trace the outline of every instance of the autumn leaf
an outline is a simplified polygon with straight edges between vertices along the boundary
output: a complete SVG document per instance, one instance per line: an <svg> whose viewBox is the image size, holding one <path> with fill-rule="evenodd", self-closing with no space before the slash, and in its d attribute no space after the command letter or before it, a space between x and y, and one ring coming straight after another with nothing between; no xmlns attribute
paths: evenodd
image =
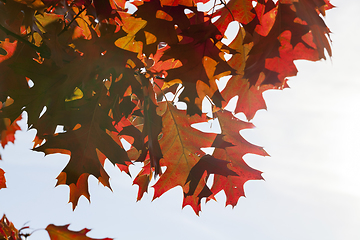
<svg viewBox="0 0 360 240"><path fill-rule="evenodd" d="M3 119L3 123L1 124L0 125L0 130L2 130L0 134L1 138L0 141L3 148L4 148L7 143L10 142L14 143L15 139L15 132L19 130L21 130L20 126L16 123L21 120L22 117L20 115L20 117L16 119L12 124L10 120L10 119L7 118ZM3 131L2 129L3 126Z"/></svg>
<svg viewBox="0 0 360 240"><path fill-rule="evenodd" d="M252 11L253 8L251 0L231 0L227 3L221 3L225 6L224 7L215 12L214 17L219 16L221 17L214 23L220 31L220 32L224 34L229 23L233 21L237 21L242 24L248 24L255 16L255 15Z"/></svg>
<svg viewBox="0 0 360 240"><path fill-rule="evenodd" d="M5 40L0 42L0 47L2 50L0 52L0 63L12 57L15 51L17 45L17 41L11 43L7 37Z"/></svg>
<svg viewBox="0 0 360 240"><path fill-rule="evenodd" d="M150 161L146 161L148 162L144 162L144 165L141 170L136 177L133 182L133 184L135 184L139 186L137 201L138 201L142 198L144 193L147 192L148 192L148 188L150 181L152 177L152 173L150 163Z"/></svg>
<svg viewBox="0 0 360 240"><path fill-rule="evenodd" d="M160 196L165 192L174 187L179 186L183 187L185 193L189 190L185 187L188 176L191 170L205 153L199 149L203 147L210 147L217 134L209 133L204 133L191 127L193 123L207 120L203 117L197 116L190 117L186 115L185 111L176 109L171 103L166 103L167 106L166 111L163 116L163 125L162 136L159 142L163 153L163 157L160 161L160 166L167 166L166 170L153 187L155 191L154 195L154 199Z"/></svg>
<svg viewBox="0 0 360 240"><path fill-rule="evenodd" d="M5 174L4 170L0 168L0 189L5 188L6 188L6 183Z"/></svg>
<svg viewBox="0 0 360 240"><path fill-rule="evenodd" d="M204 155L196 164L191 170L186 181L187 184L189 181L189 191L184 194L184 202L183 206L187 205L191 205L196 213L199 214L200 209L200 202L202 198L207 198L213 195L213 194L206 184L207 177L211 174L221 175L226 177L229 176L237 176L237 174L228 167L229 162L225 160L218 159L213 156L209 155ZM197 189L199 191L196 193Z"/></svg>
<svg viewBox="0 0 360 240"><path fill-rule="evenodd" d="M222 132L217 141L214 141L213 145L215 149L213 156L218 159L219 159L229 162L229 169L236 173L236 175L227 175L215 173L213 186L211 187L211 191L215 196L219 191L224 190L227 198L226 205L236 206L238 200L241 196L245 196L243 188L244 183L249 180L258 180L262 179L261 172L248 166L243 159L243 155L250 153L265 156L269 155L260 147L254 145L246 141L239 133L240 130L251 128L254 126L250 123L244 122L234 117L231 112L225 111L217 111L216 116L219 121Z"/></svg>
<svg viewBox="0 0 360 240"><path fill-rule="evenodd" d="M51 240L93 240L94 238L87 237L86 235L90 230L85 228L79 231L72 231L68 229L68 227L70 225L58 226L51 224L47 226L45 230L47 231L49 235ZM103 239L98 239L101 240L112 240L112 238L101 238Z"/></svg>
<svg viewBox="0 0 360 240"><path fill-rule="evenodd" d="M13 223L9 221L5 215L5 213L0 221L0 239L8 239L17 240L21 240L18 229L16 229Z"/></svg>

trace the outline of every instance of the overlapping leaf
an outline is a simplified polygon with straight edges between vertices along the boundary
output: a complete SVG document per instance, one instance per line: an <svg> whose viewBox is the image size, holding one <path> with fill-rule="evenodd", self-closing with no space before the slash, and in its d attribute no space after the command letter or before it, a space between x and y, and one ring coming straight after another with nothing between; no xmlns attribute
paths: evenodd
<svg viewBox="0 0 360 240"><path fill-rule="evenodd" d="M14 224L8 220L6 216L5 217L5 213L0 221L0 239L8 239L19 240L21 239L19 235L19 230L15 228Z"/></svg>
<svg viewBox="0 0 360 240"><path fill-rule="evenodd" d="M188 192L187 179L192 169L205 154L200 148L210 147L216 135L212 133L204 133L191 127L191 124L198 122L205 121L204 117L196 116L189 117L184 110L179 110L169 103L166 103L166 110L163 116L163 129L161 138L159 142L163 153L163 158L160 162L161 166L165 166L166 170L153 187L155 191L154 195L154 199L161 196L165 192L177 186L181 186L186 194ZM195 209L196 209L196 206L191 206Z"/></svg>
<svg viewBox="0 0 360 240"><path fill-rule="evenodd" d="M240 130L251 128L254 126L250 123L244 122L234 117L232 113L227 111L219 111L215 114L221 126L222 132L220 136L219 134L212 146L216 147L213 156L215 157L229 162L230 168L233 171L238 175L231 175L225 176L217 174L214 175L214 182L211 190L213 194L215 194L224 189L227 199L226 205L236 206L239 197L244 196L243 184L249 180L255 180L262 179L260 171L253 169L247 165L243 159L244 155L249 153L258 155L267 156L267 153L260 147L254 145L246 141L239 133Z"/></svg>

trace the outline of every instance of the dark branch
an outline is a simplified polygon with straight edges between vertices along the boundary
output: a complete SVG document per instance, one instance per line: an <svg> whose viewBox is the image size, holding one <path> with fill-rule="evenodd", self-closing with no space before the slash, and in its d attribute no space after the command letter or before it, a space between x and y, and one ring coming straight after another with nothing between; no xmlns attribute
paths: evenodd
<svg viewBox="0 0 360 240"><path fill-rule="evenodd" d="M233 20L234 22L235 20L235 19L231 11L228 7L226 3L225 4L224 0L220 0L220 1L228 11L230 14Z"/></svg>
<svg viewBox="0 0 360 240"><path fill-rule="evenodd" d="M86 5L83 9L78 12L75 16L69 23L70 24L65 25L65 26L62 30L58 35L59 36L66 31L67 31L70 26L76 19L77 18L81 15L80 14L86 10Z"/></svg>
<svg viewBox="0 0 360 240"><path fill-rule="evenodd" d="M19 41L29 46L34 49L38 52L39 52L42 57L46 58L50 58L51 54L50 49L44 44L43 44L39 47L33 44L25 39L19 35L9 30L0 24L0 30L4 31L7 35L9 35L13 37Z"/></svg>

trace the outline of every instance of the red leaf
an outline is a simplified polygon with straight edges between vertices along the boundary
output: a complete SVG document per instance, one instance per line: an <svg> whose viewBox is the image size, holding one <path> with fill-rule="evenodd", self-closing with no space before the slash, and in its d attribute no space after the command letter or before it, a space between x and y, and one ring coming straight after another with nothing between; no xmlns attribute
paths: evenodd
<svg viewBox="0 0 360 240"><path fill-rule="evenodd" d="M10 121L10 119L6 118L2 119L5 127L5 129L1 131L1 139L0 139L2 147L4 148L7 143L10 142L14 143L15 139L15 132L19 130L21 130L20 126L16 123L22 119L22 118L20 115L12 124Z"/></svg>
<svg viewBox="0 0 360 240"><path fill-rule="evenodd" d="M6 38L5 41L0 41L0 48L4 50L6 54L2 54L4 53L0 52L0 63L12 57L16 49L17 43L17 41L15 41L12 43L10 42L8 38Z"/></svg>
<svg viewBox="0 0 360 240"><path fill-rule="evenodd" d="M152 176L152 172L150 166L150 161L146 161L148 162L144 162L144 165L142 169L138 174L132 183L138 185L139 187L138 193L137 200L138 201L142 198L144 193L147 192L148 192L148 187Z"/></svg>
<svg viewBox="0 0 360 240"><path fill-rule="evenodd" d="M244 122L234 117L231 112L224 111L220 111L216 113L216 115L219 121L223 137L222 136L223 141L230 143L234 146L225 146L213 143L216 148L213 155L215 158L224 160L229 162L230 169L238 175L235 176L231 175L225 176L215 173L214 176L214 182L211 190L214 195L218 193L219 191L224 190L227 198L226 205L230 205L235 206L239 198L244 195L243 184L249 180L258 180L262 179L260 171L253 169L247 165L243 159L243 155L250 153L264 156L268 155L263 149L248 142L239 134L239 131L245 129L254 127L251 123Z"/></svg>
<svg viewBox="0 0 360 240"><path fill-rule="evenodd" d="M252 21L252 20L255 16L255 15L252 11L253 7L252 4L252 0L230 0L226 5L215 13L214 16L220 16L220 17L215 23L215 24L220 31L220 32L224 34L230 22L235 21L237 21L242 24L247 24Z"/></svg>
<svg viewBox="0 0 360 240"><path fill-rule="evenodd" d="M6 183L5 174L4 170L0 168L0 189L5 188L6 188Z"/></svg>

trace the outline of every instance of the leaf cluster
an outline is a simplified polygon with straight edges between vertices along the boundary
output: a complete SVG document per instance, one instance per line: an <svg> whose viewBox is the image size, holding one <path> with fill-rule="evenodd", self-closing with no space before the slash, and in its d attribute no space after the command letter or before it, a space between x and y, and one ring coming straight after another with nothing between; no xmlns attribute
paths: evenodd
<svg viewBox="0 0 360 240"><path fill-rule="evenodd" d="M122 0L8 0L0 2L0 122L1 143L4 147L9 141L14 142L14 132L20 129L17 123L23 112L27 113L28 126L37 130L33 148L46 154L61 153L70 154L70 161L59 175L57 184L65 184L70 186L70 201L75 209L80 195L90 199L87 183L89 175L93 175L104 185L110 187L109 177L103 167L106 158L130 175L128 166L138 161L144 165L133 181L139 186L138 200L147 192L150 181L155 176L159 176L154 186L154 199L176 186L182 187L184 195L183 206L190 205L198 215L201 208L201 199L215 199L215 194L223 190L227 198L226 204L235 206L239 198L244 195L243 184L249 180L262 179L261 172L248 166L243 159L244 154L250 153L266 156L266 152L261 148L249 143L238 133L242 129L253 128L252 124L238 119L233 115L242 111L250 121L258 110L267 108L261 94L268 89L282 89L287 87L287 77L296 75L297 71L293 60L303 59L315 61L325 57L325 50L331 56L329 41L329 31L321 15L325 15L325 11L333 7L328 0L258 0L235 0L215 2L213 7L207 12L200 11L198 6L207 0L142 0L129 2ZM210 120L219 122L222 133L208 133L195 129L193 124L205 123ZM231 30L236 36L230 44L224 43L231 22L237 24L238 30ZM225 107L234 96L238 98L234 112L226 111ZM4 174L0 172L0 187L5 185ZM204 148L214 148L213 154L205 154ZM212 109L206 110L203 106L204 101L210 103ZM128 10L128 5L137 8L132 14ZM213 185L209 180L210 175L214 176ZM63 131L57 132L58 127L63 127Z"/></svg>

